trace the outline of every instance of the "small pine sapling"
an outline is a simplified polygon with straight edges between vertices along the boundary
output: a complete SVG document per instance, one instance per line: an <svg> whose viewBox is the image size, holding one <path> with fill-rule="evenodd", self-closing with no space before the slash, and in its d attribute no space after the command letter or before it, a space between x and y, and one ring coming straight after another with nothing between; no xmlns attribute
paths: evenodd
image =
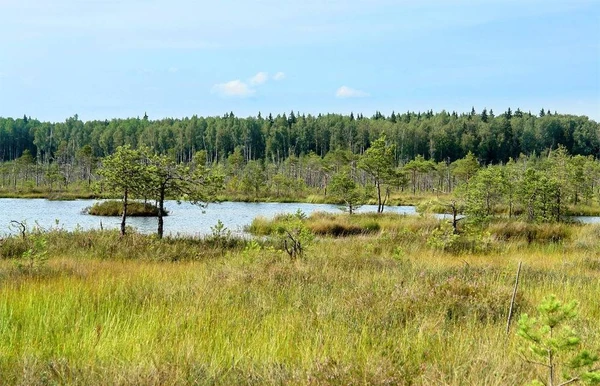
<svg viewBox="0 0 600 386"><path fill-rule="evenodd" d="M553 294L542 301L538 308L539 318L533 318L525 314L520 317L517 334L527 342L520 350L521 355L526 362L546 368L547 372L548 386L561 386L581 382L587 385L600 385L600 367L593 367L599 360L598 355L581 348L581 338L569 324L577 315L577 302L573 301L566 304L562 303ZM545 385L545 383L535 379L530 385ZM562 373L562 381L558 374Z"/></svg>

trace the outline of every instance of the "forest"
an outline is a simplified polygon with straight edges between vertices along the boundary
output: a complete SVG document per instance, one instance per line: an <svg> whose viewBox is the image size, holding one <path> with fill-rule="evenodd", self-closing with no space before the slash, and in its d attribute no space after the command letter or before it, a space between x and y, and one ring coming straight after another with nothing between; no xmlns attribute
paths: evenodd
<svg viewBox="0 0 600 386"><path fill-rule="evenodd" d="M146 114L143 118L118 119L82 122L76 114L62 122L42 122L25 116L20 119L0 118L0 161L11 161L21 157L26 150L41 163L72 161L85 156L103 157L113 153L118 146L129 145L135 148L143 144L161 154L172 154L178 162L188 162L197 151L206 150L206 161L212 163L223 161L239 147L245 161L264 159L277 164L292 156L298 157L313 154L323 157L333 150L345 150L361 155L374 140L385 134L391 144L395 145L395 162L400 165L420 155L435 162L456 160L471 152L476 155L482 164L498 164L521 155L540 154L561 144L573 155L600 155L600 125L584 116L564 115L541 110L538 115L509 109L496 117L492 110L459 114L455 112L393 113L387 117L378 112L371 118L361 116L330 114L314 116L291 112L286 114L240 118L231 113L218 117L197 117L174 119L150 120Z"/></svg>
<svg viewBox="0 0 600 386"><path fill-rule="evenodd" d="M362 185L367 185L373 177L356 163L378 139L385 137L385 145L391 153L388 158L389 166L397 170L395 187L399 190L452 192L460 175L460 168L455 172L456 162L472 154L480 166L505 164L516 161L545 159L554 150L559 149L570 156L578 157L579 173L594 180L593 166L600 153L600 124L586 117L554 113L542 109L537 115L509 109L498 116L486 108L479 112L473 108L469 113L425 112L384 115L378 112L373 116L329 114L315 116L296 113L240 118L229 112L222 117L199 117L153 120L148 117L84 122L76 115L63 122L42 122L25 116L19 119L0 118L0 188L4 195L36 192L46 196L52 192L74 190L88 196L102 158L114 153L118 147L127 145L135 149L146 147L158 154L167 156L178 164L203 159L226 178L226 197L230 199L254 200L258 199L289 200L305 199L311 194L327 195L327 189L333 175L350 165L350 175ZM580 195L574 195L573 199L576 203Z"/></svg>

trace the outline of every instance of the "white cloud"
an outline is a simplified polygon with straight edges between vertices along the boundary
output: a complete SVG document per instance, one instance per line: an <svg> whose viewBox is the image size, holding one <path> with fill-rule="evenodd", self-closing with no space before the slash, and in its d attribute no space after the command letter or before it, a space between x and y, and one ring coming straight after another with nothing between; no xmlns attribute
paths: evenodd
<svg viewBox="0 0 600 386"><path fill-rule="evenodd" d="M341 86L336 92L336 97L341 98L352 98L367 97L370 95L369 94L363 91L354 89L346 86Z"/></svg>
<svg viewBox="0 0 600 386"><path fill-rule="evenodd" d="M247 97L255 94L258 86L265 84L270 79L268 72L261 71L245 81L242 81L238 79L223 83L216 84L212 87L211 92L224 97ZM284 79L285 75L283 72L278 72L271 78L278 81Z"/></svg>
<svg viewBox="0 0 600 386"><path fill-rule="evenodd" d="M264 83L268 80L268 73L266 72L258 72L256 75L249 79L249 83L252 85L260 85Z"/></svg>
<svg viewBox="0 0 600 386"><path fill-rule="evenodd" d="M252 95L256 92L249 85L239 80L234 80L224 83L217 84L213 86L211 92L219 95L225 97L247 97Z"/></svg>

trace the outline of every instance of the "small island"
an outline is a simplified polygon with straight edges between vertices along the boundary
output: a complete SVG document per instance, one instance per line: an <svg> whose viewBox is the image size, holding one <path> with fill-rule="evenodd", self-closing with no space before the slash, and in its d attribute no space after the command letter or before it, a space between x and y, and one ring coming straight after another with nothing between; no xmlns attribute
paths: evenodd
<svg viewBox="0 0 600 386"><path fill-rule="evenodd" d="M117 200L106 200L108 201L96 202L93 206L86 208L85 212L88 214L98 216L122 216L123 212L123 206L121 201ZM157 206L147 202L139 202L135 201L128 203L127 215L134 217L157 217L159 213L159 209ZM164 216L168 216L168 211L165 209L162 214Z"/></svg>

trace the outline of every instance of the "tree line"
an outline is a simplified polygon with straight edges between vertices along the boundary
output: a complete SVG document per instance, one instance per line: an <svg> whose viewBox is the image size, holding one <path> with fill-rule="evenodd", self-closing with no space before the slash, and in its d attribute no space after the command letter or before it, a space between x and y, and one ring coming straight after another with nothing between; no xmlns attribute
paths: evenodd
<svg viewBox="0 0 600 386"><path fill-rule="evenodd" d="M170 171L179 168L211 169L211 173L222 177L226 197L233 199L296 199L315 194L345 204L350 211L368 200L375 200L381 212L393 192L448 194L458 189L472 209L475 201L474 187L481 185L486 199L472 215L479 213L491 214L495 203L504 201L510 209L526 210L530 219L560 219L566 205L592 203L600 186L598 160L600 125L584 116L563 115L542 111L537 115L509 110L498 116L487 110L478 113L473 110L466 114L439 112L393 114L386 117L379 113L371 117L332 114L315 116L295 114L262 117L238 118L231 113L221 117L151 120L147 118L83 122L74 116L61 123L40 122L26 117L17 120L0 118L0 186L3 190L40 191L68 190L74 186L91 191L94 182L101 181L102 173L98 171L120 149L143 150L144 159L157 165L168 161ZM560 175L553 163L557 154L561 154L564 166ZM531 194L507 190L511 185L522 189L531 185ZM167 192L166 196L177 198L179 193Z"/></svg>
<svg viewBox="0 0 600 386"><path fill-rule="evenodd" d="M554 113L542 109L537 115L519 110L514 111L510 109L496 116L492 110L472 111L468 113L445 112L408 112L386 116L378 112L371 117L338 114L308 115L292 112L285 114L241 118L229 113L221 117L203 117L193 116L189 118L150 120L146 114L141 118L83 121L76 115L61 122L42 122L25 116L19 119L0 118L0 161L12 161L22 156L26 150L41 164L72 162L82 150L99 159L111 154L120 146L128 145L134 148L146 145L161 154L170 154L179 162L189 162L197 151L205 150L207 164L222 162L239 148L245 161L264 159L278 164L291 156L299 157L313 153L322 157L335 150L347 150L354 154L363 154L382 133L395 146L394 161L399 165L420 156L438 162L442 161L453 162L471 152L484 164L496 164L517 158L520 154L533 155L563 145L570 154L599 157L600 153L600 125L587 117Z"/></svg>

